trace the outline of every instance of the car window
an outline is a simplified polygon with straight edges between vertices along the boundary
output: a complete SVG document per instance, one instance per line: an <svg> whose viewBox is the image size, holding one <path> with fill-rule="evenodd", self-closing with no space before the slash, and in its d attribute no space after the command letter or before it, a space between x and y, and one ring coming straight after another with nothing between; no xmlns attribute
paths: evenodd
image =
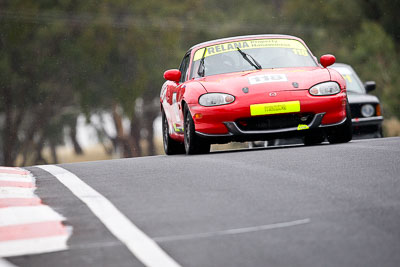
<svg viewBox="0 0 400 267"><path fill-rule="evenodd" d="M297 67L305 67L318 66L304 45L299 41L291 39L258 39L256 40L249 40L225 43L214 45L199 49L195 52L193 60L191 77L198 77L197 70L204 53L204 58L205 76L226 73L253 70L257 64L253 64L249 62L250 61L254 63L253 59L260 64L263 69L274 68ZM248 61L242 53L247 54ZM203 49L207 49L205 53Z"/></svg>
<svg viewBox="0 0 400 267"><path fill-rule="evenodd" d="M190 53L187 53L183 59L180 66L179 70L181 71L181 77L180 81L181 83L186 81L187 79L187 72L189 65L190 57Z"/></svg>

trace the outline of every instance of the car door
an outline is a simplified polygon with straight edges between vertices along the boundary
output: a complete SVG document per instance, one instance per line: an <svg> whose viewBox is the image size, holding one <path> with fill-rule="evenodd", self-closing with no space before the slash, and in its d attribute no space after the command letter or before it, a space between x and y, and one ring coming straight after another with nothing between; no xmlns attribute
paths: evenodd
<svg viewBox="0 0 400 267"><path fill-rule="evenodd" d="M181 78L178 85L174 88L170 88L171 92L171 98L172 110L174 114L173 122L173 126L176 133L180 133L183 134L183 115L181 102L185 88L186 87L185 83L188 79L188 70L190 59L190 50L184 57L182 61L179 69L181 72Z"/></svg>

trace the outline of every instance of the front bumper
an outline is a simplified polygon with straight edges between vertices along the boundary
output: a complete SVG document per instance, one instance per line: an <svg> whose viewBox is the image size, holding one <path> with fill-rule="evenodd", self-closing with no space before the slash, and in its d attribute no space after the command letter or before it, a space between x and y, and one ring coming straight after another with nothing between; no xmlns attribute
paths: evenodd
<svg viewBox="0 0 400 267"><path fill-rule="evenodd" d="M346 93L342 92L336 95L315 97L309 94L308 90L297 90L293 91L282 91L278 92L278 97L273 99L264 92L238 96L235 102L230 104L212 107L206 107L198 105L197 103L189 104L189 108L195 123L195 128L198 135L203 137L212 138L226 138L235 141L265 140L295 136L302 136L306 132L320 128L334 126L343 123L346 117L346 108L347 98ZM288 113L286 115L310 116L314 116L298 123L284 117L284 114L266 115L255 116L250 113L250 105L257 104L284 102L289 101L300 101L300 112ZM253 127L253 121L265 116L265 120L279 115L283 116L265 127ZM243 127L242 121L248 123L249 127ZM299 129L298 126L303 126L307 124L307 127ZM282 124L279 122L282 118Z"/></svg>
<svg viewBox="0 0 400 267"><path fill-rule="evenodd" d="M383 120L383 116L373 116L375 117L363 118L353 118L352 121L353 128L356 127L374 125L378 125L382 124Z"/></svg>
<svg viewBox="0 0 400 267"><path fill-rule="evenodd" d="M353 137L360 138L372 138L383 137L382 131L382 127L383 117L381 116L373 116L375 117L365 118L354 118L352 119L353 131Z"/></svg>
<svg viewBox="0 0 400 267"><path fill-rule="evenodd" d="M267 98L265 93L256 94L251 96L242 96L234 102L230 104L212 107L204 107L197 104L189 104L189 108L195 123L196 131L206 134L228 134L229 132L226 126L225 122L237 122L237 120L256 117L250 114L250 106L253 104L257 104L292 101L300 101L301 109L300 114L314 114L325 113L321 122L322 125L329 125L340 122L345 118L346 114L345 108L346 102L346 94L342 93L332 96L315 97L310 95L307 90L300 90L298 91L289 91L279 92L279 98L275 99Z"/></svg>
<svg viewBox="0 0 400 267"><path fill-rule="evenodd" d="M323 118L325 115L325 113L319 113L314 115L314 116L310 123L301 127L292 127L280 129L262 130L256 130L246 131L241 129L236 122L232 121L228 122L224 122L224 124L228 130L228 133L224 134L208 134L197 131L196 132L197 135L207 139L210 139L217 143L223 143L233 141L242 141L265 140L269 140L273 139L280 138L296 137L305 135L308 131L322 130L325 128L334 127L342 124L346 121L346 117L341 121L337 123L327 125L322 123Z"/></svg>

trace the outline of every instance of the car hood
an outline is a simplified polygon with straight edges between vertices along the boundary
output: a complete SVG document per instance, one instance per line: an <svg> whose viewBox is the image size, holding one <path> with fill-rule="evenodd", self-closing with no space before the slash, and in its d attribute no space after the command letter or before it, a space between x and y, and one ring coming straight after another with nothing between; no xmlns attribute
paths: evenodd
<svg viewBox="0 0 400 267"><path fill-rule="evenodd" d="M363 94L351 92L352 91L347 91L348 95L348 100L350 104L354 104L369 103L379 103L379 99L375 96L367 94Z"/></svg>
<svg viewBox="0 0 400 267"><path fill-rule="evenodd" d="M256 91L260 90L267 91L296 90L303 90L308 89L314 85L322 82L330 80L329 70L318 67L305 67L303 68L289 68L269 69L240 72L216 75L204 77L198 80L208 92L221 92L233 94L238 94L242 93L242 88L247 87L251 91Z"/></svg>

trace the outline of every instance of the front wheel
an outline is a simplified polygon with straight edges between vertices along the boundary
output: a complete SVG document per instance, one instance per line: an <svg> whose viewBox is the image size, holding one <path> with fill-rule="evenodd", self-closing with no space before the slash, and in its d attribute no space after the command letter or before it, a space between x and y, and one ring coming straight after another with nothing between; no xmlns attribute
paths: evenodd
<svg viewBox="0 0 400 267"><path fill-rule="evenodd" d="M184 133L184 143L186 154L202 154L209 153L211 145L207 142L196 135L195 131L195 127L193 119L189 110L186 107L185 112Z"/></svg>
<svg viewBox="0 0 400 267"><path fill-rule="evenodd" d="M351 116L349 103L347 101L346 110L346 121L342 124L331 129L330 129L327 137L328 141L332 144L339 143L344 143L348 142L352 140L352 120Z"/></svg>

